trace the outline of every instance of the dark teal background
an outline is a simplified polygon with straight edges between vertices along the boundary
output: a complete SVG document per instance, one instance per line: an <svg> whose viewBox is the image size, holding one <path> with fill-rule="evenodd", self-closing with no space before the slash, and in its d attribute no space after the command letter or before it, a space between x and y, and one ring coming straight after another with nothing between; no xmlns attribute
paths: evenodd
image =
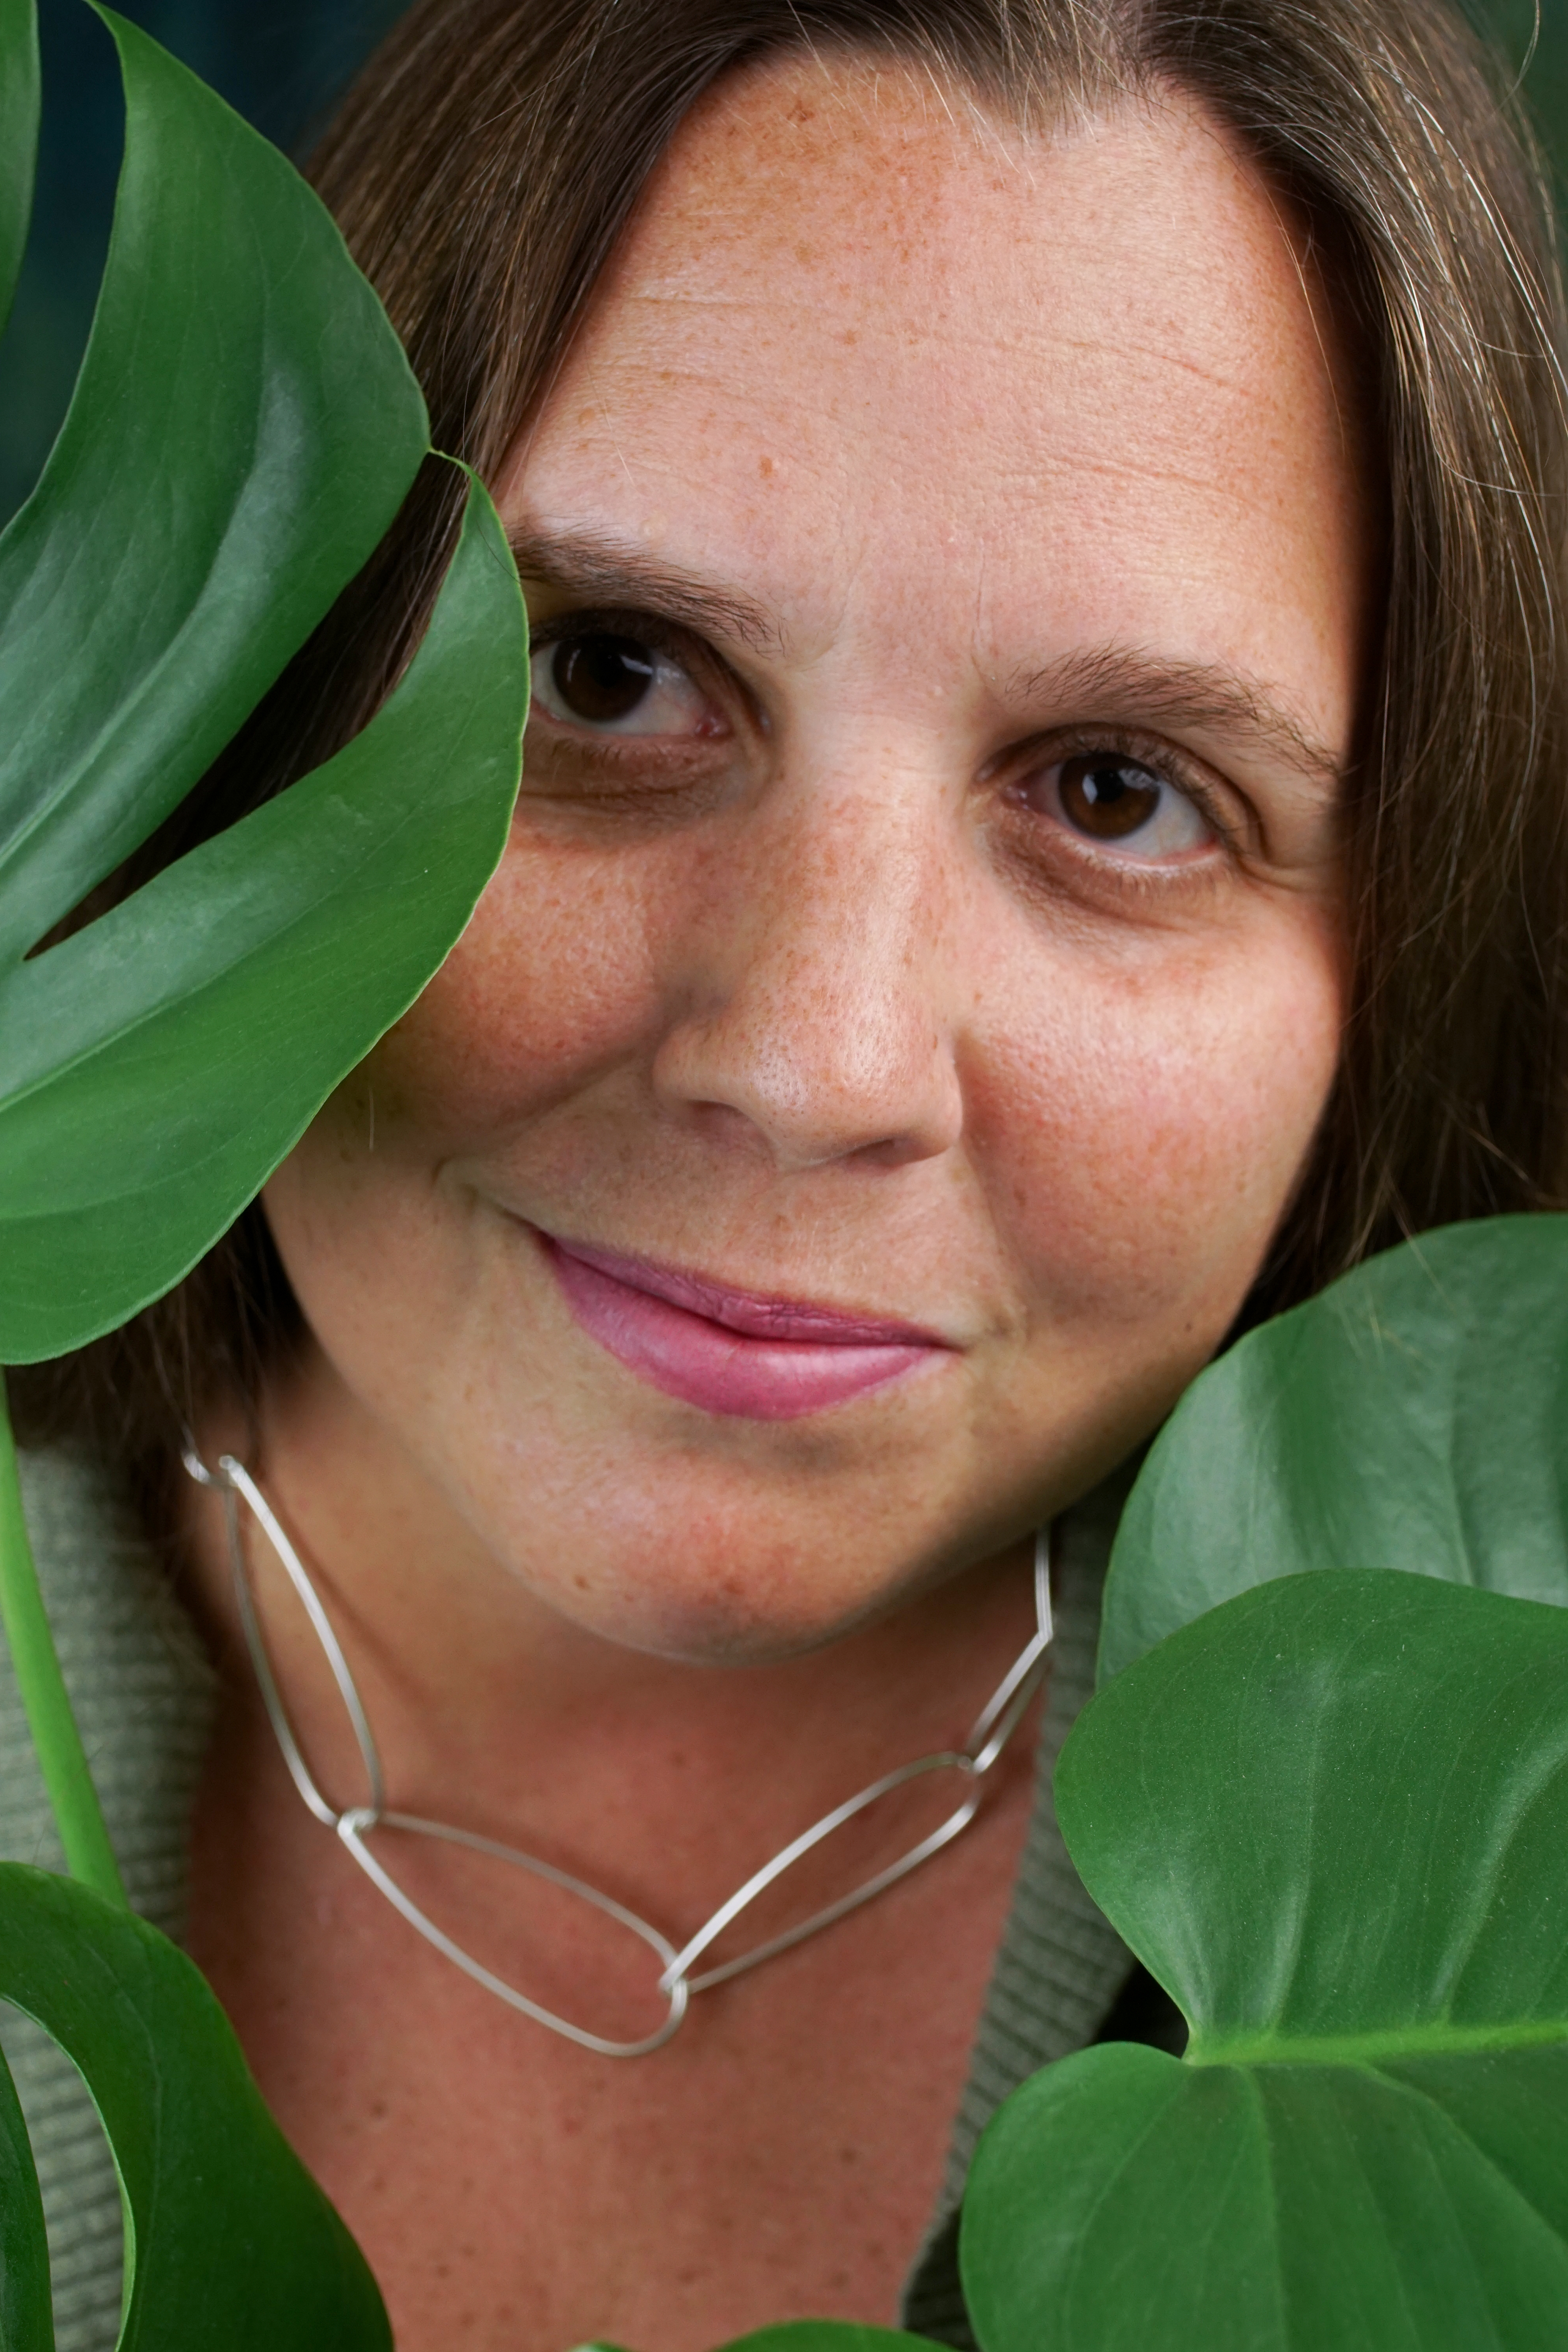
<svg viewBox="0 0 1568 2352"><path fill-rule="evenodd" d="M0 342L0 520L12 512L32 485L65 408L87 331L108 231L120 140L119 88L110 38L82 0L40 0L45 73L45 121L34 236L11 326ZM183 58L277 142L297 155L304 151L363 58L400 11L401 0L120 0L121 9ZM1568 176L1568 0L1542 0L1542 22L1525 86ZM1531 0L1474 0L1478 14L1519 60L1530 47L1533 22Z"/></svg>
<svg viewBox="0 0 1568 2352"><path fill-rule="evenodd" d="M1568 193L1568 0L1541 0L1539 18L1532 0L1473 0L1466 13L1498 38L1517 64L1529 58L1525 84L1538 122L1554 155L1564 189Z"/></svg>

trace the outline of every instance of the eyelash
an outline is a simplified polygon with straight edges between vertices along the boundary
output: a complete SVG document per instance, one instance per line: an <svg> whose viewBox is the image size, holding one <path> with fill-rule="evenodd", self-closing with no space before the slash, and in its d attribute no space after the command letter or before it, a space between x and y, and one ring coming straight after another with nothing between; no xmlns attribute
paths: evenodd
<svg viewBox="0 0 1568 2352"><path fill-rule="evenodd" d="M725 666L684 628L650 614L613 608L595 608L561 614L530 625L529 643L533 655L576 639L604 635L631 639L679 665L700 686Z"/></svg>
<svg viewBox="0 0 1568 2352"><path fill-rule="evenodd" d="M1017 781L1004 795L1037 832L1042 820L1021 801L1024 782L1082 756L1098 754L1139 767L1188 802L1209 827L1216 846L1232 861L1244 850L1244 829L1221 794L1170 744L1123 727L1079 728L1043 736L1002 754L982 772L981 782L993 782L1009 768ZM594 608L560 614L533 626L529 637L533 652L597 635L622 636L678 665L701 691L708 692L716 668L736 689L722 662L687 631L650 613L620 608ZM1050 829L1070 845L1073 856L1113 883L1142 892L1192 875L1199 861L1144 860L1108 852L1071 824L1052 824ZM631 762L671 764L704 739L590 733L585 727L573 750L607 772L622 777Z"/></svg>
<svg viewBox="0 0 1568 2352"><path fill-rule="evenodd" d="M1021 782L1049 768L1058 768L1079 757L1096 755L1141 768L1192 804L1215 835L1218 845L1233 854L1241 854L1245 835L1234 810L1191 761L1166 740L1150 737L1134 728L1110 725L1098 729L1081 725L1038 738L1033 743L1006 752L984 773L995 777L1005 766L1013 768ZM1090 856L1098 854L1088 835L1073 835ZM1121 866L1130 861L1111 860Z"/></svg>

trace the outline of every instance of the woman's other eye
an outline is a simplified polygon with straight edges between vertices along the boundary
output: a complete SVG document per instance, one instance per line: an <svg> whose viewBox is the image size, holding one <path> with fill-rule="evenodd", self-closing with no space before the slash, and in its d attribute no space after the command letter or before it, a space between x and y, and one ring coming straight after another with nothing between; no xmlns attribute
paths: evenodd
<svg viewBox="0 0 1568 2352"><path fill-rule="evenodd" d="M725 732L723 719L686 670L672 657L642 638L595 630L561 637L536 647L532 659L532 691L538 705L559 723L593 733L636 737L703 737Z"/></svg>
<svg viewBox="0 0 1568 2352"><path fill-rule="evenodd" d="M1113 751L1096 751L1060 760L1024 781L1019 793L1027 805L1055 819L1103 852L1139 862L1166 861L1213 845L1217 829L1190 797L1142 762Z"/></svg>

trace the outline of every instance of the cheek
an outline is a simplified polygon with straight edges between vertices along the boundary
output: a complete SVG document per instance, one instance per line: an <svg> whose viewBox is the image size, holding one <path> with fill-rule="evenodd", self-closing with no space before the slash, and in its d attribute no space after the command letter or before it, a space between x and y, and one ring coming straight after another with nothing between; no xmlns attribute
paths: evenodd
<svg viewBox="0 0 1568 2352"><path fill-rule="evenodd" d="M441 1158L490 1146L643 1051L657 1031L659 1006L641 893L628 889L614 863L581 850L527 838L519 827L467 930L422 998L376 1050L369 1068L389 1145L406 1138L422 1158Z"/></svg>
<svg viewBox="0 0 1568 2352"><path fill-rule="evenodd" d="M469 1276L462 1188L443 1185L443 1171L507 1149L604 1078L637 1064L657 1027L657 1000L640 902L601 861L516 836L465 934L419 1000L337 1092L266 1189L268 1215L306 1314L319 1331L350 1310L356 1319L378 1300L391 1313L387 1264L402 1268L401 1297L418 1303L422 1286L435 1280L449 1299L460 1295Z"/></svg>
<svg viewBox="0 0 1568 2352"><path fill-rule="evenodd" d="M1334 1075L1342 1020L1342 983L1333 925L1315 910L1292 904L1278 920L1102 971L1071 959L1030 996L1034 1017L1010 1025L976 1114L997 1132L997 1162L1006 1172L1008 1236L1026 1294L1057 1323L1092 1319L1103 1329L1167 1318L1212 1343L1222 1334L1249 1288L1300 1173Z"/></svg>

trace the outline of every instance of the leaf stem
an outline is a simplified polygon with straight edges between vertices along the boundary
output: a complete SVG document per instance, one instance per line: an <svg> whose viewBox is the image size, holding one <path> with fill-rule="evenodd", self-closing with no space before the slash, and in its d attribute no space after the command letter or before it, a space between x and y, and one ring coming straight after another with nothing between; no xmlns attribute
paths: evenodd
<svg viewBox="0 0 1568 2352"><path fill-rule="evenodd" d="M72 1877L121 1906L129 1906L68 1696L41 1592L22 1507L16 1456L3 1376L0 1370L0 1614L42 1774Z"/></svg>

